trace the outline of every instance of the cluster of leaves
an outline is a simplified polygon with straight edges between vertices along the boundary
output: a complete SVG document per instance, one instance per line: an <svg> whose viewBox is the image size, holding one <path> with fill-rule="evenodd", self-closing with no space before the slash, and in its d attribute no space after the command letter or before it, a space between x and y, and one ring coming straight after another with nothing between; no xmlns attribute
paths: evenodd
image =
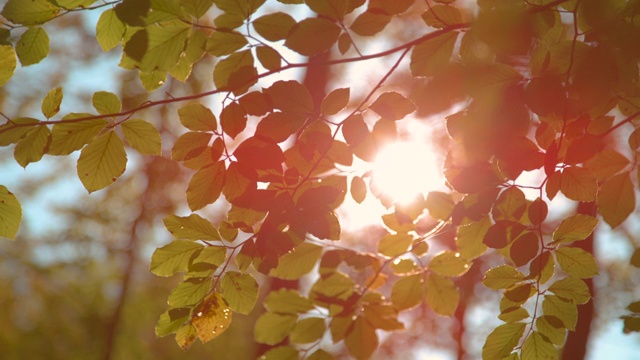
<svg viewBox="0 0 640 360"><path fill-rule="evenodd" d="M149 107L225 93L219 113L195 101L180 107L176 116L187 131L174 142L170 157L193 171L186 193L187 204L193 213L223 198L231 205L224 221L214 224L198 214L166 217L165 226L176 239L153 253L150 270L161 277L184 272L184 279L168 297L169 309L161 316L156 331L159 337L175 333L178 344L185 349L197 339L207 342L229 328L233 313L249 314L259 296L258 274L294 281L317 270L307 294L283 289L266 295L265 310L255 325L255 340L275 347L265 355L271 359L294 357L301 351L311 359L332 358L321 346L324 338L343 343L356 359L370 358L379 343L377 330L404 330L399 314L425 303L439 315L452 316L461 296L456 282L491 248L505 263L485 272L484 286L502 291L499 320L505 322L490 333L482 350L484 359L555 358L568 330L575 331L578 305L588 302L591 296L584 280L599 274L595 258L575 243L589 237L599 223L595 215L575 214L556 224L547 219L549 202L560 193L574 202L595 202L599 216L614 229L635 209L637 160L640 138L634 119L640 112L637 38L640 9L636 2L584 0L510 2L478 0L476 15L451 0L429 0L421 16L420 37L377 54L361 55L356 42L370 41L393 21L407 21L415 1L351 0L279 0L282 6L305 7L314 15L298 21L285 11L260 13L266 0L127 0L94 6L108 7L99 18L95 38L105 52L122 45L121 67L138 71L141 82L150 93L171 77L185 82L196 63L209 56L217 59L211 72L215 90L152 102L123 111L117 94L98 92L91 98L96 113L69 113L56 120L63 96L62 88L52 89L42 101L43 120L16 116L0 126L0 146L14 145L15 159L23 168L47 155L67 155L79 149L78 176L89 193L110 186L126 169L125 143L143 155L161 155L161 137L153 124L132 115ZM371 162L381 144L397 139L397 122L419 109L422 95L380 90L384 82L403 67L410 52L407 69L414 78L428 78L427 87L450 82L443 104L464 103L464 109L445 118L452 145L444 165L450 193L434 192L408 206L397 205L370 187L369 175L344 172L356 158ZM287 69L310 66L285 59L284 47L304 57L331 51L341 57L326 64L335 65L400 54L384 77L361 98L353 99L350 88L333 89L316 108L309 89L297 80L278 80L258 89L259 80ZM0 84L7 83L17 66L16 55L24 67L41 61L48 53L48 36L41 25L68 12L90 7L95 1L8 0L1 13L17 29L27 28L16 42L7 28L0 33ZM386 230L375 252L362 252L334 245L341 239L341 224L335 210L348 194L361 203L370 189L390 210L383 218ZM0 235L14 239L20 223L20 206L15 196L0 186ZM444 227L455 229L457 249L432 253L428 241ZM538 199L528 200L516 181L523 172L541 169L542 182L531 186L539 191ZM625 148L608 140L617 129L632 128ZM416 224L428 216L438 224L426 234ZM640 330L631 314L625 323L629 331ZM614 109L626 117L615 124ZM247 128L248 119L257 120L255 129ZM212 26L206 18L216 13ZM637 302L629 308L637 313Z"/></svg>

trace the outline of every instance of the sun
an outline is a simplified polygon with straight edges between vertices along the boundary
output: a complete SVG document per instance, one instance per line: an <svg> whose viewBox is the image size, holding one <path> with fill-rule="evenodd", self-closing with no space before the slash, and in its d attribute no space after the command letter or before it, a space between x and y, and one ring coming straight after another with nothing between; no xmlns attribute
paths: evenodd
<svg viewBox="0 0 640 360"><path fill-rule="evenodd" d="M433 148L424 142L404 141L399 141L388 144L380 149L373 163L371 185L376 188L385 196L400 204L406 204L412 201L420 194L424 196L429 192L442 187L443 183L440 167L437 163L437 157Z"/></svg>

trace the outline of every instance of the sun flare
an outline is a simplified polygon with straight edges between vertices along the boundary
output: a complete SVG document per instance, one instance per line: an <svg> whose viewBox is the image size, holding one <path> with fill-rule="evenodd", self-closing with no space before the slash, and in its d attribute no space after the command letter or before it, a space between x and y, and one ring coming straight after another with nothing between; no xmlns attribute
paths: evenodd
<svg viewBox="0 0 640 360"><path fill-rule="evenodd" d="M372 173L373 186L377 188L384 194L398 203L407 203L413 200L419 194L425 195L430 191L442 187L442 178L434 151L428 144L416 142L395 142L387 145L379 151L373 164Z"/></svg>

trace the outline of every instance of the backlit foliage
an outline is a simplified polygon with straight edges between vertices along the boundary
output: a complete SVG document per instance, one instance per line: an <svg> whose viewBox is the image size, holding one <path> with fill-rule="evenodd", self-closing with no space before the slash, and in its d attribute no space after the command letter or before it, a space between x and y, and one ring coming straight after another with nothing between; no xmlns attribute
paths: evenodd
<svg viewBox="0 0 640 360"><path fill-rule="evenodd" d="M404 331L399 315L424 303L438 315L453 316L461 300L458 280L488 254L499 254L502 263L486 271L482 284L502 293L499 318L503 323L490 333L481 352L484 359L554 359L577 322L577 306L591 300L585 280L600 273L593 255L578 246L602 222L615 229L635 210L638 173L640 96L639 75L640 4L635 1L565 0L555 1L369 0L129 0L105 2L90 0L8 0L1 13L5 22L0 31L0 86L8 82L18 67L39 63L48 56L50 39L44 25L72 11L100 10L95 39L103 51L121 52L119 66L135 72L150 94L170 78L185 82L198 62L210 59L213 90L173 97L157 94L156 100L126 109L118 95L100 90L90 100L95 111L60 114L64 88L53 88L44 98L39 119L12 114L0 126L0 146L13 146L16 162L25 168L45 155L64 156L80 150L76 173L88 193L110 186L127 170L127 147L149 157L162 155L161 135L151 119L136 118L143 109L177 103L181 106L173 116L185 129L170 150L171 159L194 171L184 195L191 215L167 217L163 223L176 240L154 251L150 270L160 277L183 273L184 279L168 296L169 307L156 325L157 336L173 334L180 347L187 348L196 340L210 341L229 327L233 313L249 314L256 305L264 275L288 280L311 279L308 292L282 289L265 294L264 311L255 324L255 340L275 347L265 354L267 360L294 357L330 359L322 341L343 342L353 358L368 359L379 345L379 331ZM393 206L393 200L382 199L389 212L383 216L386 232L373 252L358 251L342 244L341 221L335 210L348 195L360 204L370 193L370 174L348 171L355 158L369 163L386 140L397 138L396 125L413 113L440 114L439 120L445 124L451 143L443 166L449 192L433 192L410 206ZM310 90L286 70L311 67L303 58L329 52L331 69L382 57L391 61L378 80L328 90L321 104L315 105ZM0 184L0 237L16 238L22 210L15 195ZM561 195L573 202L595 202L598 214L569 214L559 221L547 219L553 199ZM201 211L222 198L230 205L223 221L213 224ZM431 251L431 239L446 229L455 233L455 249ZM363 46L399 29L415 35L386 38L379 52L360 52ZM624 319L625 331L640 331L637 301ZM386 87L388 80L406 72L418 86ZM520 174L538 170L540 177L533 183L521 183ZM207 96L224 94L222 103L208 107ZM631 263L640 267L638 249ZM537 194L530 200L523 190Z"/></svg>

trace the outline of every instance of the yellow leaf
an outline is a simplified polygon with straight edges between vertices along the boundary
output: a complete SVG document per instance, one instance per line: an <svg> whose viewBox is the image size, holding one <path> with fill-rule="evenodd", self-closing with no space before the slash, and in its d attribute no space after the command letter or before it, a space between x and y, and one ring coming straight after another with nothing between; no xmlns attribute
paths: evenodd
<svg viewBox="0 0 640 360"><path fill-rule="evenodd" d="M38 126L33 128L21 139L17 143L14 150L14 158L22 167L26 167L30 163L39 161L47 150L51 140L51 132L47 126Z"/></svg>
<svg viewBox="0 0 640 360"><path fill-rule="evenodd" d="M425 206L429 212L430 216L435 219L442 220L446 220L450 217L455 205L451 194L446 193L437 191L433 191L428 193Z"/></svg>
<svg viewBox="0 0 640 360"><path fill-rule="evenodd" d="M193 306L201 301L207 294L211 288L211 283L210 278L206 277L202 278L189 278L178 284L171 292L167 300L168 305L172 308L180 308Z"/></svg>
<svg viewBox="0 0 640 360"><path fill-rule="evenodd" d="M167 216L163 221L168 231L177 239L202 240L206 240L211 241L220 240L220 235L217 229L213 225L212 223L197 214L192 214L186 217L182 217L174 215Z"/></svg>
<svg viewBox="0 0 640 360"><path fill-rule="evenodd" d="M558 280L547 289L562 298L570 300L575 304L583 304L588 302L591 297L589 290L586 284L583 280L571 277Z"/></svg>
<svg viewBox="0 0 640 360"><path fill-rule="evenodd" d="M297 315L277 314L269 312L264 312L257 320L254 327L254 337L257 342L269 345L274 345L279 343L289 335L295 326L297 321Z"/></svg>
<svg viewBox="0 0 640 360"><path fill-rule="evenodd" d="M512 351L518 344L520 339L524 333L526 324L522 323L511 323L500 325L489 334L482 349L482 360L501 360L512 352Z"/></svg>
<svg viewBox="0 0 640 360"><path fill-rule="evenodd" d="M224 161L218 161L200 169L194 174L189 182L186 194L189 207L193 211L203 208L203 207L216 201L220 196L225 180L225 168Z"/></svg>
<svg viewBox="0 0 640 360"><path fill-rule="evenodd" d="M456 244L462 257L468 260L474 259L482 255L486 251L487 247L483 242L484 237L491 225L491 221L488 216L482 218L480 221L474 222L464 226L459 226L457 229Z"/></svg>
<svg viewBox="0 0 640 360"><path fill-rule="evenodd" d="M51 155L67 155L75 151L80 149L93 140L108 123L106 119L95 119L83 121L66 123L63 122L55 124L52 129L52 138L48 153ZM90 116L90 114L83 114L70 114L64 117L63 120L72 120L75 118Z"/></svg>
<svg viewBox="0 0 640 360"><path fill-rule="evenodd" d="M572 303L564 301L559 297L554 295L545 295L542 305L544 315L552 316L560 319L564 327L570 330L574 331L577 323L578 315L577 306Z"/></svg>
<svg viewBox="0 0 640 360"><path fill-rule="evenodd" d="M16 236L22 219L22 211L21 206L15 195L8 190L5 186L0 185L0 236L14 240Z"/></svg>
<svg viewBox="0 0 640 360"><path fill-rule="evenodd" d="M10 80L14 73L17 64L15 51L11 45L0 44L0 86L2 86Z"/></svg>
<svg viewBox="0 0 640 360"><path fill-rule="evenodd" d="M223 296L233 311L246 315L250 313L254 307L258 296L259 286L251 274L245 274L233 271L228 271L223 277L221 283L221 291Z"/></svg>
<svg viewBox="0 0 640 360"><path fill-rule="evenodd" d="M358 316L353 322L347 331L345 342L350 354L356 359L369 359L378 346L379 341L374 328L363 316Z"/></svg>
<svg viewBox="0 0 640 360"><path fill-rule="evenodd" d="M29 25L40 24L44 23L53 18L61 9L47 0L32 0L28 1L20 0L8 0L3 7L1 14L8 20L15 24Z"/></svg>
<svg viewBox="0 0 640 360"><path fill-rule="evenodd" d="M15 51L23 67L39 63L42 60L49 54L49 38L45 30L40 27L32 27L25 31L20 38L15 47Z"/></svg>
<svg viewBox="0 0 640 360"><path fill-rule="evenodd" d="M566 334L566 330L561 320L556 317L548 315L544 315L536 318L536 328L539 332L550 340L553 344L561 346L565 343Z"/></svg>
<svg viewBox="0 0 640 360"><path fill-rule="evenodd" d="M233 31L223 31L217 30L212 33L206 43L206 51L213 56L220 57L220 56L229 55L248 44L247 39L240 33Z"/></svg>
<svg viewBox="0 0 640 360"><path fill-rule="evenodd" d="M520 321L525 319L530 316L527 310L519 306L515 307L512 307L502 311L498 318L506 323L511 323Z"/></svg>
<svg viewBox="0 0 640 360"><path fill-rule="evenodd" d="M113 93L105 91L100 91L94 93L92 97L92 103L94 107L99 113L104 115L108 114L112 114L120 112L122 107L121 102L117 95Z"/></svg>
<svg viewBox="0 0 640 360"><path fill-rule="evenodd" d="M585 168L575 166L564 169L560 181L560 190L566 197L572 200L587 202L596 200L596 196L598 191L597 181L593 171Z"/></svg>
<svg viewBox="0 0 640 360"><path fill-rule="evenodd" d="M599 195L597 201L598 211L603 218L613 229L620 225L635 209L636 202L634 186L631 180L629 172L624 172L612 177L601 185Z"/></svg>
<svg viewBox="0 0 640 360"><path fill-rule="evenodd" d="M278 278L288 280L295 280L308 273L312 270L322 253L322 247L306 242L305 242L295 247L292 251L280 257L278 264L275 268L270 271L269 275Z"/></svg>
<svg viewBox="0 0 640 360"><path fill-rule="evenodd" d="M175 340L182 350L185 350L189 348L197 338L197 333L195 327L190 323L188 323L179 328L176 333Z"/></svg>
<svg viewBox="0 0 640 360"><path fill-rule="evenodd" d="M482 281L484 285L492 289L504 289L509 288L520 281L524 279L524 275L513 267L509 265L502 265L491 269L487 271Z"/></svg>
<svg viewBox="0 0 640 360"><path fill-rule="evenodd" d="M252 23L257 33L261 36L270 41L277 41L285 39L296 22L290 15L282 12L277 12L265 15L264 15L254 20Z"/></svg>
<svg viewBox="0 0 640 360"><path fill-rule="evenodd" d="M126 26L118 17L114 9L108 9L101 14L96 25L96 38L102 50L106 52L117 46L121 41L125 32Z"/></svg>
<svg viewBox="0 0 640 360"><path fill-rule="evenodd" d="M455 285L452 280L432 272L428 277L426 283L426 303L437 313L446 316L452 316L457 309L460 298L460 294L458 289Z"/></svg>
<svg viewBox="0 0 640 360"><path fill-rule="evenodd" d="M280 346L270 349L258 358L261 360L300 360L300 355L298 350L290 346Z"/></svg>
<svg viewBox="0 0 640 360"><path fill-rule="evenodd" d="M326 329L325 319L317 317L309 317L311 318L306 318L299 321L298 322L293 329L290 335L290 341L295 344L301 344L310 343L319 340L323 336Z"/></svg>
<svg viewBox="0 0 640 360"><path fill-rule="evenodd" d="M555 252L558 263L565 272L574 277L581 278L589 278L598 274L598 266L592 254L580 248L572 247L564 247L556 250Z"/></svg>
<svg viewBox="0 0 640 360"><path fill-rule="evenodd" d="M585 166L593 171L599 182L607 179L629 165L629 160L624 156L615 150L611 149L605 149L599 152L585 163Z"/></svg>
<svg viewBox="0 0 640 360"><path fill-rule="evenodd" d="M286 289L278 289L280 290L271 291L266 297L264 301L264 305L271 313L292 314L304 313L314 308L311 302L308 298L304 297L298 292L296 290Z"/></svg>
<svg viewBox="0 0 640 360"><path fill-rule="evenodd" d="M552 343L551 343L542 335L538 331L534 331L528 336L523 345L521 351L521 360L540 360L545 359L554 360L558 358L558 352Z"/></svg>
<svg viewBox="0 0 640 360"><path fill-rule="evenodd" d="M425 286L424 277L422 273L402 277L393 284L390 298L395 308L399 310L403 310L412 308L422 303L425 292Z"/></svg>
<svg viewBox="0 0 640 360"><path fill-rule="evenodd" d="M388 257L394 257L402 254L408 251L413 242L413 236L409 234L398 233L400 234L386 234L379 242L377 251L381 254Z"/></svg>
<svg viewBox="0 0 640 360"><path fill-rule="evenodd" d="M183 240L176 240L162 247L156 249L152 255L150 266L150 271L159 276L169 276L173 275L177 272L186 271L188 268L190 258L196 251L201 250L204 246L198 242Z"/></svg>
<svg viewBox="0 0 640 360"><path fill-rule="evenodd" d="M204 343L214 339L228 329L232 320L232 311L226 303L224 298L219 293L210 293L204 300L201 305L194 309L191 323L195 329L197 337Z"/></svg>
<svg viewBox="0 0 640 360"><path fill-rule="evenodd" d="M461 13L459 9L453 6L445 5L433 5L429 10L422 14L423 19L427 25L438 29L453 25L459 24L463 22L463 18Z"/></svg>
<svg viewBox="0 0 640 360"><path fill-rule="evenodd" d="M132 147L142 154L151 155L161 155L161 137L157 129L151 124L141 119L131 119L121 124L121 127L125 138Z"/></svg>
<svg viewBox="0 0 640 360"><path fill-rule="evenodd" d="M126 43L124 47L124 53L136 62L139 69L144 72L150 72L155 70L164 71L170 71L178 62L181 54L184 50L189 28L186 24L175 24L177 25L157 26L152 26L144 28L136 32Z"/></svg>
<svg viewBox="0 0 640 360"><path fill-rule="evenodd" d="M445 250L435 255L429 263L429 269L432 271L441 275L455 277L460 276L467 272L470 269L471 265L467 260L461 257L460 253L456 253L451 251Z"/></svg>
<svg viewBox="0 0 640 360"><path fill-rule="evenodd" d="M57 87L49 91L43 100L41 106L41 110L44 116L48 119L58 113L60 109L60 105L63 97L63 91L61 87Z"/></svg>
<svg viewBox="0 0 640 360"><path fill-rule="evenodd" d="M212 135L211 133L197 132L188 132L183 134L176 140L172 149L172 159L179 161L188 160L197 156L206 149L211 139Z"/></svg>
<svg viewBox="0 0 640 360"><path fill-rule="evenodd" d="M79 178L89 193L106 187L113 183L124 171L126 167L127 158L123 142L114 131L108 131L98 137L86 146L82 150L77 163L77 170Z"/></svg>
<svg viewBox="0 0 640 360"><path fill-rule="evenodd" d="M329 50L337 40L341 30L339 26L333 22L322 18L306 18L293 26L288 35L284 44L285 46L298 53L305 56L313 56Z"/></svg>
<svg viewBox="0 0 640 360"><path fill-rule="evenodd" d="M554 243L566 243L586 239L594 230L598 224L598 220L592 216L581 214L577 214L563 220L553 234L553 239Z"/></svg>
<svg viewBox="0 0 640 360"><path fill-rule="evenodd" d="M244 50L235 52L226 58L220 61L215 65L213 73L214 83L218 89L222 88L231 87L232 84L231 77L234 73L245 67L252 68L254 65L254 58L250 50Z"/></svg>

